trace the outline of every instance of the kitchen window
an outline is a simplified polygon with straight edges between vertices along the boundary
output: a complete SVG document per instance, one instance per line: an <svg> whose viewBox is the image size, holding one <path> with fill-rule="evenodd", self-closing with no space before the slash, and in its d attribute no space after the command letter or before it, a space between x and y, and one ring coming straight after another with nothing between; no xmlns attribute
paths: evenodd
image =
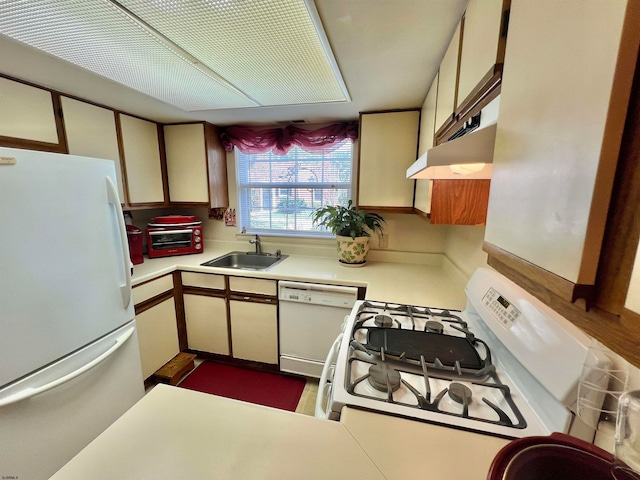
<svg viewBox="0 0 640 480"><path fill-rule="evenodd" d="M288 235L332 236L325 230L313 226L311 216L315 209L328 205L346 205L351 198L352 184L352 151L353 143L351 139L346 139L325 150L308 152L295 145L286 155L278 155L273 152L247 154L235 149L238 195L238 226L250 233Z"/></svg>

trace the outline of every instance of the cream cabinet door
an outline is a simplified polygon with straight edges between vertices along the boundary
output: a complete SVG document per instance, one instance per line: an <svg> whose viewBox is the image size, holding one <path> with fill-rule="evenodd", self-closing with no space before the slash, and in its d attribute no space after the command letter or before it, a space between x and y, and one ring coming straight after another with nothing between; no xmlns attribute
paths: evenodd
<svg viewBox="0 0 640 480"><path fill-rule="evenodd" d="M437 99L437 107L435 123L435 130L438 131L442 126L452 115L456 106L456 94L458 71L459 45L460 39L460 24L456 29L443 59L440 66Z"/></svg>
<svg viewBox="0 0 640 480"><path fill-rule="evenodd" d="M436 107L438 84L438 76L437 74L431 85L421 111L418 157L434 146L435 124ZM430 186L432 182L427 179L418 179L416 182L414 200L414 207L424 213L429 215L431 207L431 203Z"/></svg>
<svg viewBox="0 0 640 480"><path fill-rule="evenodd" d="M369 207L413 207L414 181L406 178L406 169L417 159L418 134L420 111L402 111L398 112L362 114L360 120L360 144L358 205Z"/></svg>
<svg viewBox="0 0 640 480"><path fill-rule="evenodd" d="M206 150L204 130L204 124L168 125L164 126L164 134L170 202L196 202L209 204L209 193Z"/></svg>
<svg viewBox="0 0 640 480"><path fill-rule="evenodd" d="M512 0L500 106L500 118L497 131L485 239L489 243L576 284L594 285L614 173L622 136L611 133L622 130L626 113L619 105L627 105L633 70L628 65L637 58L618 54L626 3L591 0L538 1ZM610 105L614 77L618 85L628 85L613 91L616 101Z"/></svg>
<svg viewBox="0 0 640 480"><path fill-rule="evenodd" d="M164 203L164 193L157 124L126 115L120 113L120 118L126 175L129 193L129 200L130 204L143 203Z"/></svg>
<svg viewBox="0 0 640 480"><path fill-rule="evenodd" d="M460 57L460 68L457 98L457 105L461 104L494 66L496 62L500 35L503 0L470 0L466 10Z"/></svg>
<svg viewBox="0 0 640 480"><path fill-rule="evenodd" d="M233 356L242 359L271 364L278 364L278 358L277 305L253 302L247 302L235 300L230 300L230 314Z"/></svg>
<svg viewBox="0 0 640 480"><path fill-rule="evenodd" d="M63 96L61 100L64 121L67 138L69 154L113 160L116 170L116 175L121 202L125 203L121 164L116 127L115 114L112 110L107 109Z"/></svg>
<svg viewBox="0 0 640 480"><path fill-rule="evenodd" d="M183 294L188 344L190 349L224 355L230 355L228 334L226 302L225 298L188 294Z"/></svg>
<svg viewBox="0 0 640 480"><path fill-rule="evenodd" d="M58 138L54 108L51 92L0 77L0 136L49 143L58 144Z"/></svg>
<svg viewBox="0 0 640 480"><path fill-rule="evenodd" d="M180 352L179 345L174 298L172 297L136 315L138 334L143 376L146 379Z"/></svg>
<svg viewBox="0 0 640 480"><path fill-rule="evenodd" d="M636 313L640 314L640 244L636 255L631 277L625 305L626 308Z"/></svg>

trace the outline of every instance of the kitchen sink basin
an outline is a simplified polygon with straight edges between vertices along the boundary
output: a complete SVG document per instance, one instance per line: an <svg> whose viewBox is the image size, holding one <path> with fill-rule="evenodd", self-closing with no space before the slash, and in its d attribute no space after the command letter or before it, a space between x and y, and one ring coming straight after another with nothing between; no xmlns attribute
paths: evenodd
<svg viewBox="0 0 640 480"><path fill-rule="evenodd" d="M204 266L250 270L265 270L279 263L288 258L288 255L279 255L268 253L257 254L252 252L244 252L234 251L204 263L200 265Z"/></svg>

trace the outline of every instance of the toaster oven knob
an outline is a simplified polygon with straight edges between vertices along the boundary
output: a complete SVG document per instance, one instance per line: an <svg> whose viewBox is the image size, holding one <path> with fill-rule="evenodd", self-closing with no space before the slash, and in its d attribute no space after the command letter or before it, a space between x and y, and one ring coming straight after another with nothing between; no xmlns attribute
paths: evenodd
<svg viewBox="0 0 640 480"><path fill-rule="evenodd" d="M195 244L196 249L200 249L201 248L201 244L200 243L196 243L196 246Z"/></svg>

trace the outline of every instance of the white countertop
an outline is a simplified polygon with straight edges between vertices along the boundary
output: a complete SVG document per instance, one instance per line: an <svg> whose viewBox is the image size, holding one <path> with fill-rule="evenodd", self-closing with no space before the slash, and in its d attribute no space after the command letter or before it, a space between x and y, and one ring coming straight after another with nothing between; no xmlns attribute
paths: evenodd
<svg viewBox="0 0 640 480"><path fill-rule="evenodd" d="M206 479L296 479L361 479L374 480L385 478L343 425L339 423L165 385L158 385L140 401L53 476L54 480L82 480Z"/></svg>
<svg viewBox="0 0 640 480"><path fill-rule="evenodd" d="M484 480L494 457L508 440L348 408L344 409L339 423L160 384L155 388L53 476L52 480L171 479L179 478L254 479L368 479L405 480L409 478L432 480Z"/></svg>
<svg viewBox="0 0 640 480"><path fill-rule="evenodd" d="M372 413L346 407L342 409L340 421L347 429L388 480L404 480L414 478L429 480L485 480L493 459L500 449L507 444L509 440L426 423L398 418L392 416Z"/></svg>
<svg viewBox="0 0 640 480"><path fill-rule="evenodd" d="M150 259L146 257L144 263L134 266L133 286L176 270L287 280L367 287L366 299L453 309L464 309L466 301L462 282L445 271L440 261L435 264L382 262L368 261L364 267L357 268L347 267L339 264L337 258L332 258L317 256L293 255L268 270L256 271L222 268L202 267L202 263L228 253L229 249L209 248L202 254Z"/></svg>

